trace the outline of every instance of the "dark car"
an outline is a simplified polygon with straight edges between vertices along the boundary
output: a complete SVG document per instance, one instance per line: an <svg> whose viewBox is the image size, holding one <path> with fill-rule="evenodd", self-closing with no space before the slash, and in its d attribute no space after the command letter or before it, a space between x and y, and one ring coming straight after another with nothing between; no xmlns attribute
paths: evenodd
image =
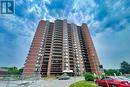
<svg viewBox="0 0 130 87"><path fill-rule="evenodd" d="M69 77L66 73L64 74L57 79L61 80L65 80L70 79L70 75Z"/></svg>
<svg viewBox="0 0 130 87"><path fill-rule="evenodd" d="M119 78L112 76L107 76L109 77L105 77L101 79L98 79L95 81L98 86L107 87L130 87L130 83L127 82L129 81L122 80Z"/></svg>

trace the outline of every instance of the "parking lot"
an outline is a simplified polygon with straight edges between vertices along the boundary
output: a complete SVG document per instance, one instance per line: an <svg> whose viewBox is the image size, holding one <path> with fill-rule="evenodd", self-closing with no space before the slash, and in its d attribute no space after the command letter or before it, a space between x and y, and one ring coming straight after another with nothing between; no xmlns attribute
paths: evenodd
<svg viewBox="0 0 130 87"><path fill-rule="evenodd" d="M0 81L0 87L69 87L69 85L75 82L82 80L84 80L84 78L82 77L72 77L68 80L64 80L52 79L41 80L31 81L23 81L25 80L21 81Z"/></svg>

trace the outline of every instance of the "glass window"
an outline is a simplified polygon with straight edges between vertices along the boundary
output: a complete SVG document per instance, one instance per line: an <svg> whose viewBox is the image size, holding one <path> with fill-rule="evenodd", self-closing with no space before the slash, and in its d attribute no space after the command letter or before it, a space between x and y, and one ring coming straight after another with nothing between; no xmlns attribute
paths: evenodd
<svg viewBox="0 0 130 87"><path fill-rule="evenodd" d="M113 80L113 79L109 77L104 77L106 78L102 78L102 80Z"/></svg>

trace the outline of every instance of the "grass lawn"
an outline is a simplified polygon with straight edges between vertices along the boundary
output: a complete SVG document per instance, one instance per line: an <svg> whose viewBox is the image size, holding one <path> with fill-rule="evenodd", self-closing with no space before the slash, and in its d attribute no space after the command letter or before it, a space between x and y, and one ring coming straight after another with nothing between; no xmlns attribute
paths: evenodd
<svg viewBox="0 0 130 87"><path fill-rule="evenodd" d="M82 80L82 81L77 82L70 85L70 87L99 87L97 86L96 85L94 82Z"/></svg>

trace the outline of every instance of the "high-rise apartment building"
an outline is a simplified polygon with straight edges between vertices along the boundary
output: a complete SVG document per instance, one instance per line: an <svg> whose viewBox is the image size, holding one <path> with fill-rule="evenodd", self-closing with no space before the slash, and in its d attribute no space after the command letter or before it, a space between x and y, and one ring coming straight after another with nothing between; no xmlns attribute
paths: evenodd
<svg viewBox="0 0 130 87"><path fill-rule="evenodd" d="M99 61L93 44L88 28L86 24L82 24L81 26L77 26L76 24L71 24L67 23L67 20L55 20L55 22L54 23L47 21L42 20L40 21L33 39L32 44L30 48L24 68L23 75L29 76L31 75L38 74L36 75L49 76L55 74L63 74L63 72L67 72L72 75L76 74L79 75L83 74L83 72L91 72L97 74L101 73L100 72L99 67Z"/></svg>

